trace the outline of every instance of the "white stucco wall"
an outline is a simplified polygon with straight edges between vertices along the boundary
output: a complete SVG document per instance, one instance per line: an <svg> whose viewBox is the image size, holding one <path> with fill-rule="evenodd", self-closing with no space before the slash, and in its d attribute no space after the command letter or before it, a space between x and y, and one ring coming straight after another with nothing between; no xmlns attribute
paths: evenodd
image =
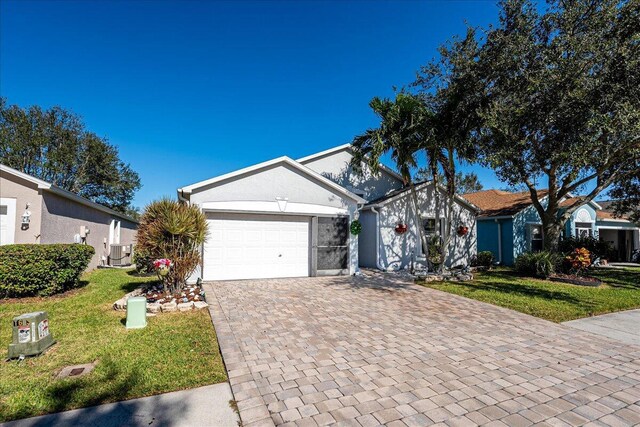
<svg viewBox="0 0 640 427"><path fill-rule="evenodd" d="M420 241L411 202L410 194L408 193L380 208L380 227L379 260L382 267L395 270L409 268L413 254L419 253ZM477 253L477 233L475 212L456 201L454 208L452 223L451 237L446 265L450 267L461 265L468 265L472 256ZM423 218L435 217L435 209L434 190L433 186L429 186L419 191L418 196L420 207L420 213ZM397 234L394 229L399 222L408 224L408 231L403 234ZM463 236L459 236L456 231L459 225L469 226L469 233ZM445 218L446 206L441 213L441 218Z"/></svg>
<svg viewBox="0 0 640 427"><path fill-rule="evenodd" d="M354 188L364 192L363 198L370 201L380 198L389 193L391 191L403 187L403 182L386 171L381 169L378 175L374 176L369 168L365 164L362 177L354 171L350 164L353 155L347 150L343 150L302 163L307 167L342 186L349 189Z"/></svg>

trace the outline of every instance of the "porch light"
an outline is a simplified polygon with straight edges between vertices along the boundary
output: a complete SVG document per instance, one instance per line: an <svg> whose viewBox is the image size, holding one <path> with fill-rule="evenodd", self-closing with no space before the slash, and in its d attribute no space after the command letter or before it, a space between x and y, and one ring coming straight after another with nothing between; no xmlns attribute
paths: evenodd
<svg viewBox="0 0 640 427"><path fill-rule="evenodd" d="M28 228L30 223L30 219L31 213L28 209L30 205L27 202L26 207L26 208L21 218L22 229L24 230Z"/></svg>

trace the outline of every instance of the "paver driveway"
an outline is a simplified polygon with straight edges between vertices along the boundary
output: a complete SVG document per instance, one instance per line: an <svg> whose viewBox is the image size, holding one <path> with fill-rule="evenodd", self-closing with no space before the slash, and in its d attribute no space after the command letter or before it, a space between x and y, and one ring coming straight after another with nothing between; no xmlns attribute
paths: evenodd
<svg viewBox="0 0 640 427"><path fill-rule="evenodd" d="M297 425L321 425L337 423L347 425L423 426L440 423L451 425L580 425L595 421L594 425L628 425L640 423L640 348L490 305L410 284L369 277L340 277L210 283L206 285L212 316L241 417L246 426L290 423Z"/></svg>

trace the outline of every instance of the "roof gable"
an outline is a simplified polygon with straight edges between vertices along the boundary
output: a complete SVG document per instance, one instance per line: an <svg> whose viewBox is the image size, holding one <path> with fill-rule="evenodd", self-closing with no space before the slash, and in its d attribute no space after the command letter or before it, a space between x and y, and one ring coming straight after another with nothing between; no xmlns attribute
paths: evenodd
<svg viewBox="0 0 640 427"><path fill-rule="evenodd" d="M383 197L372 201L366 205L370 207L374 207L383 206L405 196L410 191L410 187L406 186L402 188L391 192ZM464 197L456 194L455 199L459 204L463 205L469 209L479 213L480 208ZM413 184L417 192L425 188L433 185L433 181L425 181ZM446 192L446 190L443 186L439 186L440 192Z"/></svg>
<svg viewBox="0 0 640 427"><path fill-rule="evenodd" d="M296 160L298 162L304 165L308 163L312 162L321 158L330 156L340 152L347 151L351 154L352 152L352 148L351 144L344 144L339 146L300 158ZM386 173L399 181L403 181L402 176L391 168L387 166L380 162L380 171Z"/></svg>
<svg viewBox="0 0 640 427"><path fill-rule="evenodd" d="M261 163L238 170L202 181L178 189L178 194L189 194L201 188L222 185L234 179L256 174L266 169L285 164L299 171L310 179L314 180L355 201L362 204L367 201L325 177L286 156L278 158Z"/></svg>

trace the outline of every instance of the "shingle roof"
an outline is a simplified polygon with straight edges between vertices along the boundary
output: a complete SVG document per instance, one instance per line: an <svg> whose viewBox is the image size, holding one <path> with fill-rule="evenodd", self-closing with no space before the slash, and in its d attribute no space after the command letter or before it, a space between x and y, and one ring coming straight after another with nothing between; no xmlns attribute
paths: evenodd
<svg viewBox="0 0 640 427"><path fill-rule="evenodd" d="M616 217L614 213L614 209L612 205L615 201L610 200L608 201L599 201L598 203L603 209L596 211L598 221L599 220L629 220L629 215L624 215Z"/></svg>
<svg viewBox="0 0 640 427"><path fill-rule="evenodd" d="M479 217L512 216L532 204L529 191L516 193L505 191L492 189L463 195L469 201L480 208L482 211ZM541 198L547 195L548 190L538 190L538 196Z"/></svg>

